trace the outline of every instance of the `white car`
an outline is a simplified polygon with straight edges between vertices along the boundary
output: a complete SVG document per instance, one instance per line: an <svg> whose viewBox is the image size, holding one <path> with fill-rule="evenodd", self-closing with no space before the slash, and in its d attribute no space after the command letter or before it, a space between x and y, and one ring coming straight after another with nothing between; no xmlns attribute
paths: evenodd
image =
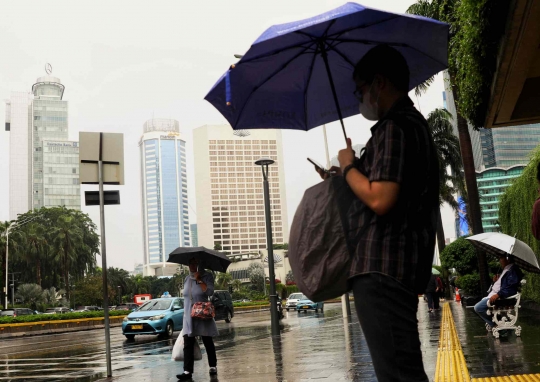
<svg viewBox="0 0 540 382"><path fill-rule="evenodd" d="M292 293L288 298L286 302L285 307L288 312L290 308L291 309L296 310L296 308L298 301L307 299L307 297L301 293Z"/></svg>

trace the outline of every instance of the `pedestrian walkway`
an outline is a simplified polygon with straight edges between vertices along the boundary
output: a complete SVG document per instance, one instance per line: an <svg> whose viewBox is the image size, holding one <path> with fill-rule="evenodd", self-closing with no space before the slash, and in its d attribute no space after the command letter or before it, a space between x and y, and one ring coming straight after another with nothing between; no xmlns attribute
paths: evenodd
<svg viewBox="0 0 540 382"><path fill-rule="evenodd" d="M466 308L457 303L452 302L447 305L451 312L468 371L472 381L540 381L540 318L537 311L520 308L518 324L522 327L521 337L516 337L512 331L506 338L495 339L486 329L483 322L474 312L472 307Z"/></svg>

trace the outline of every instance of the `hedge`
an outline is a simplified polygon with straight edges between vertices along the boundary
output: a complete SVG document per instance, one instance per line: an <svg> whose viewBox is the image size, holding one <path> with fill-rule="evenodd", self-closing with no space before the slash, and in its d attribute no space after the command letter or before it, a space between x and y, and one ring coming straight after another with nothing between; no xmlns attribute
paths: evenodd
<svg viewBox="0 0 540 382"><path fill-rule="evenodd" d="M104 317L104 311L91 311L89 312L72 313L54 314L46 314L24 315L15 317L9 316L0 316L0 324L23 323L33 322L46 321L69 320L74 319L93 318ZM122 316L126 315L130 313L129 311L109 311L109 316Z"/></svg>

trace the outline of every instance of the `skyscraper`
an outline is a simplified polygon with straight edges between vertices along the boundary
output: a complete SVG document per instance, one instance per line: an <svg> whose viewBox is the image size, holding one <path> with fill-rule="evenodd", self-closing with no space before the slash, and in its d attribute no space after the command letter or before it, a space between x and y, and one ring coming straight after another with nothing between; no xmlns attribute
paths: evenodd
<svg viewBox="0 0 540 382"><path fill-rule="evenodd" d="M540 143L540 124L533 124L529 125L525 125L487 129L480 129L483 155L483 161L486 168L498 167L505 168L518 165L526 165L529 161L529 155Z"/></svg>
<svg viewBox="0 0 540 382"><path fill-rule="evenodd" d="M139 144L141 152L141 178L144 251L144 275L173 275L179 266L165 263L170 253L179 246L190 246L190 236L186 163L186 143L180 136L179 122L173 119L152 119L144 122L144 132Z"/></svg>
<svg viewBox="0 0 540 382"><path fill-rule="evenodd" d="M198 237L197 228L197 224L191 224L190 226L191 236L192 246L194 247L198 247Z"/></svg>
<svg viewBox="0 0 540 382"><path fill-rule="evenodd" d="M194 130L194 147L196 182L198 244L211 248L218 244L225 253L234 254L253 252L267 248L263 185L263 179L260 167L253 163L261 157L269 157L276 161L269 169L271 214L274 244L282 244L288 242L288 225L283 158L280 130L250 130L248 135L234 135L230 125L201 126Z"/></svg>
<svg viewBox="0 0 540 382"><path fill-rule="evenodd" d="M10 219L16 219L18 214L42 207L49 207L62 205L74 209L80 209L80 199L78 147L77 142L68 142L68 102L63 100L64 88L59 78L50 76L50 66L46 76L40 77L32 87L32 93L20 92L12 92L11 97L6 106L6 130L10 130Z"/></svg>

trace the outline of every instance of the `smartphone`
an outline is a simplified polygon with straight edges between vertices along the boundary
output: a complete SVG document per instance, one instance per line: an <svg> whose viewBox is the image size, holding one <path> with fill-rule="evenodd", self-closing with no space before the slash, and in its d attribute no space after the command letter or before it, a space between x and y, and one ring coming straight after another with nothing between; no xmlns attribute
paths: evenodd
<svg viewBox="0 0 540 382"><path fill-rule="evenodd" d="M329 170L326 169L321 165L315 161L308 157L307 160L314 165L317 169L322 171L326 173L329 173Z"/></svg>

